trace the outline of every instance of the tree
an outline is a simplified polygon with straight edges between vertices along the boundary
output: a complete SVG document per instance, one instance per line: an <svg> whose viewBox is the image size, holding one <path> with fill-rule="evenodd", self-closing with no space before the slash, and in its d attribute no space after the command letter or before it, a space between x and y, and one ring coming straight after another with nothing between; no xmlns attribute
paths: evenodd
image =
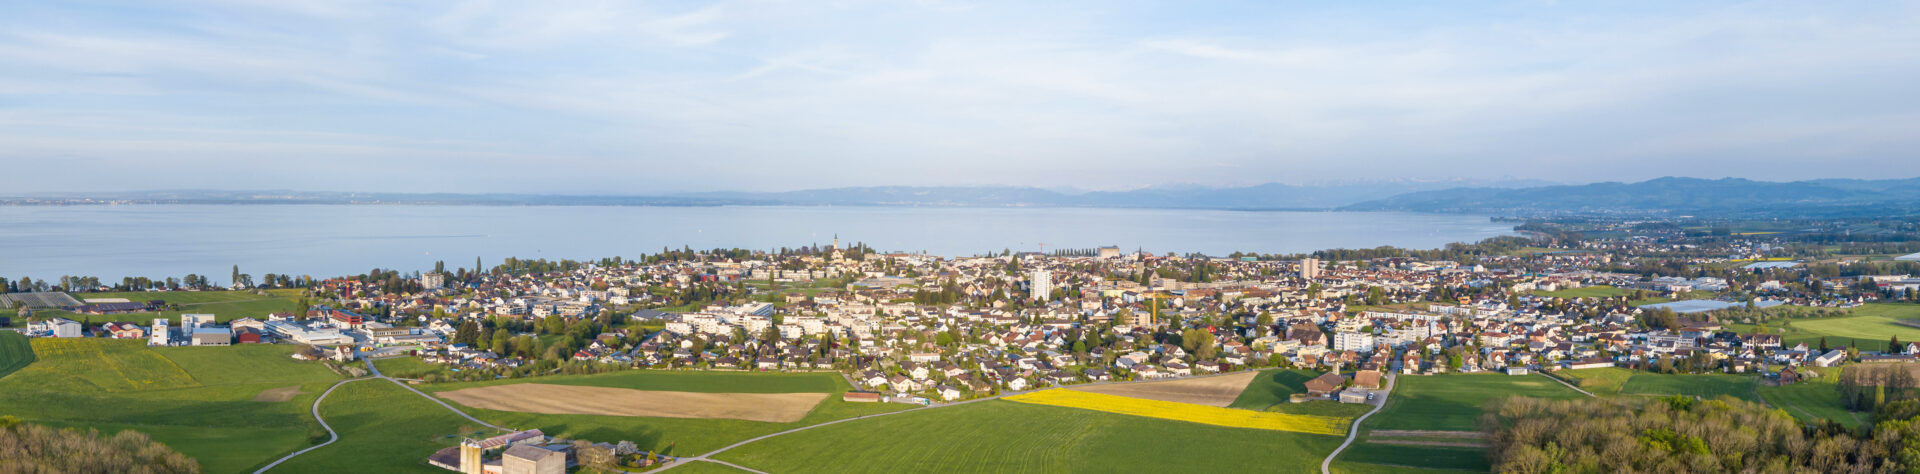
<svg viewBox="0 0 1920 474"><path fill-rule="evenodd" d="M1819 351L1824 354L1824 353L1829 352L1830 348L1827 340L1825 336L1822 336L1819 341Z"/></svg>
<svg viewBox="0 0 1920 474"><path fill-rule="evenodd" d="M499 329L493 332L490 347L494 353L504 357L510 354L509 347L509 341L511 337L510 331L503 329Z"/></svg>

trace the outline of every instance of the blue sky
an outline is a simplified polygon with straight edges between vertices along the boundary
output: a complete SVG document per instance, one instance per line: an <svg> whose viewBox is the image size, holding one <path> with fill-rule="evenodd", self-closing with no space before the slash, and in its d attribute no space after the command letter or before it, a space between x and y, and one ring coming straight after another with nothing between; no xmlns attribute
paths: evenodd
<svg viewBox="0 0 1920 474"><path fill-rule="evenodd" d="M709 190L774 190L863 185L1011 185L1108 190L1162 184L1306 183L1376 178L1522 178L1569 182L1646 179L1666 175L1763 178L1920 177L1920 8L1913 2L1378 3L1372 2L520 2L324 2L318 1L0 2L0 161L8 188L23 192L195 188L454 192L646 193Z"/></svg>

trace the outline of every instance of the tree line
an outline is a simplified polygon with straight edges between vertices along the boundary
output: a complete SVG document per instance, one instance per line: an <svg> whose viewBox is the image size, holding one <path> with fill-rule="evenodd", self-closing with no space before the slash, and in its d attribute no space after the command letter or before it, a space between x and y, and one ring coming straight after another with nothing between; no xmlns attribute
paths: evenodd
<svg viewBox="0 0 1920 474"><path fill-rule="evenodd" d="M1655 399L1630 397L1553 400L1513 397L1491 403L1481 420L1491 443L1489 454L1495 473L1599 472L1913 472L1920 469L1920 401L1888 403L1874 415L1876 423L1857 434L1834 422L1803 424L1784 411L1724 396L1710 400L1678 396Z"/></svg>

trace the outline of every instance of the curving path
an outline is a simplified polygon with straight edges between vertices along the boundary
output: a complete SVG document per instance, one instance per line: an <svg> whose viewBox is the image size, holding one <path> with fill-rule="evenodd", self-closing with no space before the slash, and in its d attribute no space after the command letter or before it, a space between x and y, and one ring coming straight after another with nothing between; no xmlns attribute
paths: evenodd
<svg viewBox="0 0 1920 474"><path fill-rule="evenodd" d="M1569 388L1585 395L1591 398L1598 398L1595 394L1591 393L1569 383L1557 377L1541 373L1536 372L1537 374L1557 382Z"/></svg>
<svg viewBox="0 0 1920 474"><path fill-rule="evenodd" d="M426 394L399 380L386 376L380 372L370 359L362 359L374 378L386 380L429 400L470 421L486 427L501 431L516 431L491 424L467 414L436 397Z"/></svg>
<svg viewBox="0 0 1920 474"><path fill-rule="evenodd" d="M1385 406L1397 379L1397 374L1388 373L1387 378L1387 384L1381 392L1377 405L1367 413L1353 420L1350 426L1350 432L1345 441L1324 459L1320 467L1322 474L1331 474L1330 466L1340 453L1355 441L1360 430L1362 422L1380 411Z"/></svg>
<svg viewBox="0 0 1920 474"><path fill-rule="evenodd" d="M502 431L515 431L490 424L471 416L453 407L437 398L424 393L399 380L383 375L372 363L371 359L362 359L373 377L348 379L337 382L316 398L312 410L314 417L329 434L330 439L320 444L297 451L275 461L255 471L254 474L262 474L275 467L298 456L329 445L337 441L340 436L320 417L320 405L335 389L347 383L366 380L382 379L393 383L440 405L468 420L483 426Z"/></svg>
<svg viewBox="0 0 1920 474"><path fill-rule="evenodd" d="M297 451L275 461L255 471L255 474L261 474L295 457L329 445L337 441L340 436L324 420L320 415L320 405L333 391L344 384L367 379L350 379L337 382L316 398L312 410L314 417L329 434L330 439L325 442Z"/></svg>

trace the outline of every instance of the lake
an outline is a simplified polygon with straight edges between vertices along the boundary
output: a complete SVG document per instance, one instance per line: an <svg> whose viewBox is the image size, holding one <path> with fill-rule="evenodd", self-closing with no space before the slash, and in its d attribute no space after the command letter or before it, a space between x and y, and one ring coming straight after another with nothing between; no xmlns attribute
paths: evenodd
<svg viewBox="0 0 1920 474"><path fill-rule="evenodd" d="M1426 249L1513 233L1511 226L1478 216L1403 213L1293 212L1056 208L776 207L611 207L581 206L537 207L367 205L100 205L92 206L0 206L0 276L56 279L63 275L95 276L112 283L124 276L164 277L198 273L223 283L234 264L248 274L279 273L323 277L364 273L372 269L429 270L440 259L450 268L470 267L477 256L489 267L508 257L587 260L658 252L664 247L772 249L830 243L837 233L843 244L859 241L880 250L963 256L1003 250L1036 251L1116 245L1128 251L1227 254L1236 251L1291 253L1333 248L1368 248L1386 245Z"/></svg>

